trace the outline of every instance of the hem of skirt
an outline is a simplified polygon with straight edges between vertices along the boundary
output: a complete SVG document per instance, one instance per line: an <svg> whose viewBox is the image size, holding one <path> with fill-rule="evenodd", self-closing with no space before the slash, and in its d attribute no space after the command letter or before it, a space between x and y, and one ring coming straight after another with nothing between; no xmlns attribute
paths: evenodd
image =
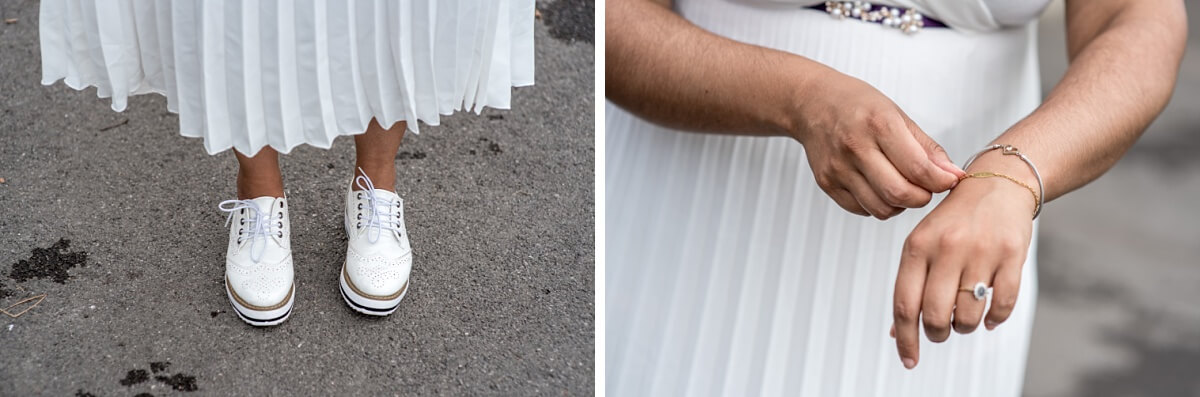
<svg viewBox="0 0 1200 397"><path fill-rule="evenodd" d="M262 148L270 146L281 154L289 154L291 150L299 146L306 145L325 150L331 149L333 140L341 136L352 136L365 133L367 128L365 125L361 131L353 132L347 132L339 131L333 136L328 145L308 142L301 142L289 145L282 148L269 144L264 144L254 148L248 156L252 157L257 154ZM71 84L65 76L52 80L42 79L41 84L45 86L51 86L60 81L66 86L77 91L82 91L92 87L97 88L97 99L110 99L110 107L114 112L123 113L128 106L120 107L112 100L112 95L106 96L99 94L99 86L95 84L85 83L79 86ZM486 107L501 110L510 110L512 106L495 106L484 103L475 105L470 108L458 108L445 112L438 111L439 116L450 116L457 112L473 112L479 115ZM154 89L131 91L126 97L150 94L157 94L167 98L167 93L163 91ZM209 148L204 145L207 154L216 155L230 149L235 149L235 145L228 145L218 148ZM208 141L202 134L190 134L180 129L179 134L186 138L201 139L203 143ZM520 81L511 83L513 88L530 86L534 85L534 81ZM429 126L440 126L440 120L433 122L419 118L415 121ZM169 113L178 114L177 109L173 109L168 104L167 109ZM410 122L402 116L392 123L405 122ZM406 126L406 130L419 135L419 131Z"/></svg>

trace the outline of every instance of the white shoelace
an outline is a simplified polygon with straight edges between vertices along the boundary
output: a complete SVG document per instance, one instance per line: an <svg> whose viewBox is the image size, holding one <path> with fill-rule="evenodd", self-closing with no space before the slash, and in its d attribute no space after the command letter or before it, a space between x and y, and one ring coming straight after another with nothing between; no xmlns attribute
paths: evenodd
<svg viewBox="0 0 1200 397"><path fill-rule="evenodd" d="M219 209L228 213L226 227L229 225L235 212L242 210L248 210L252 213L240 220L239 235L236 242L240 245L248 239L251 243L251 258L255 263L259 262L266 247L265 240L273 233L282 237L283 219L283 214L281 210L274 217L267 208L266 212L252 200L225 200L218 205Z"/></svg>
<svg viewBox="0 0 1200 397"><path fill-rule="evenodd" d="M402 233L399 226L402 222L402 217L399 200L394 200L382 198L377 195L373 183L360 166L358 170L360 175L355 178L355 183L362 191L358 192L360 199L362 194L366 194L370 210L366 220L362 219L360 213L357 225L358 228L367 227L368 241L373 244L377 242L383 231L391 231ZM380 211L381 206L384 209L395 206L395 212ZM358 210L363 208L360 202ZM372 236L372 230L376 232Z"/></svg>

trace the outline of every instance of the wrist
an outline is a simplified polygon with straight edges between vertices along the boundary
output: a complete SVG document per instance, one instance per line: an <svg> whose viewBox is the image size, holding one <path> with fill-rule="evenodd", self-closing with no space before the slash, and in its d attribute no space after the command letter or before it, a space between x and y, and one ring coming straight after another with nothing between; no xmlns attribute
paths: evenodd
<svg viewBox="0 0 1200 397"><path fill-rule="evenodd" d="M965 171L970 178L963 179L960 183L969 179L985 179L991 181L990 188L1004 190L1009 196L1016 195L1024 196L1024 199L1016 199L1029 203L1030 211L1036 216L1043 201L1044 192L1036 173L1032 166L1019 156L1006 154L1002 149L986 150L976 158Z"/></svg>
<svg viewBox="0 0 1200 397"><path fill-rule="evenodd" d="M986 203L987 208L1002 209L1006 213L1023 216L1032 216L1037 209L1038 201L1032 193L1037 187L1029 186L1024 186L1002 177L997 176L982 178L964 178L948 195L947 200L964 197L973 197L977 203ZM971 173L984 171L967 171ZM1003 172L994 172L998 174L1003 174Z"/></svg>
<svg viewBox="0 0 1200 397"><path fill-rule="evenodd" d="M843 75L832 69L816 62L800 57L793 57L789 66L782 69L784 74L779 81L791 82L787 84L780 84L776 81L770 82L772 89L779 93L775 108L775 113L772 118L774 126L788 136L803 144L815 126L825 123L824 118L832 114L829 103L824 98L828 98L830 90Z"/></svg>

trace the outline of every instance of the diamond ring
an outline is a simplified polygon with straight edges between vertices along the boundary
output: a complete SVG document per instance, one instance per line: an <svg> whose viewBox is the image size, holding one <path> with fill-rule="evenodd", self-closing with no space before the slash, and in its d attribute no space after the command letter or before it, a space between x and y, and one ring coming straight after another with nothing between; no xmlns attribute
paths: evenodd
<svg viewBox="0 0 1200 397"><path fill-rule="evenodd" d="M984 282L980 282L975 284L973 288L960 288L959 291L962 292L971 292L976 300L984 300L988 294L989 288Z"/></svg>

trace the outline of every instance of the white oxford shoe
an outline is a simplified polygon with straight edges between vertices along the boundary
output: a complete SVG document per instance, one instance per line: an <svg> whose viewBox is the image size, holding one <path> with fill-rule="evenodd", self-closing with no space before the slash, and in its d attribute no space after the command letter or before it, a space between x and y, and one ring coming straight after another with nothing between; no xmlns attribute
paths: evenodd
<svg viewBox="0 0 1200 397"><path fill-rule="evenodd" d="M374 188L373 183L365 174L355 178L355 183L361 190L357 191L350 189L346 197L345 226L348 237L348 248L346 258L339 276L341 293L348 305L358 312L369 315L384 316L393 313L407 292L412 262L412 252L403 220L403 200L393 192Z"/></svg>
<svg viewBox="0 0 1200 397"><path fill-rule="evenodd" d="M290 244L287 199L266 196L247 200L225 200L218 207L229 214L226 224L231 228L227 252L225 282L228 296L238 316L244 321L255 326L277 325L288 318L294 301L294 275Z"/></svg>

